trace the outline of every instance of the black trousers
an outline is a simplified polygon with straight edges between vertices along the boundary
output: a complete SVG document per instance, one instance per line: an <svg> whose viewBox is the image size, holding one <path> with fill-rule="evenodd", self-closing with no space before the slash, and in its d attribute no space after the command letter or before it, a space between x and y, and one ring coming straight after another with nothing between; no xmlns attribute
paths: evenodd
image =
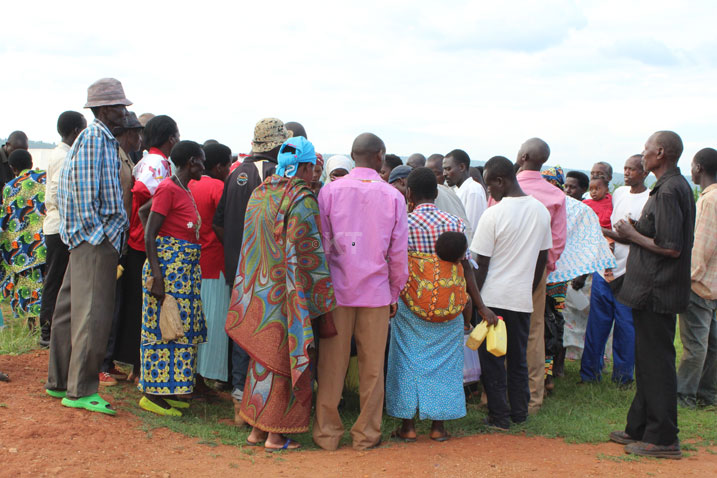
<svg viewBox="0 0 717 478"><path fill-rule="evenodd" d="M146 258L145 252L135 250L130 247L126 255L125 269L120 282L122 288L120 308L116 325L115 341L112 358L120 362L133 365L135 371L139 372L143 298L142 291L142 271Z"/></svg>
<svg viewBox="0 0 717 478"><path fill-rule="evenodd" d="M62 241L59 234L52 234L45 236L46 248L46 258L45 273L39 321L42 328L43 339L49 340L50 326L54 312L58 293L63 280L69 259L69 254L68 247ZM48 333L45 337L45 329Z"/></svg>
<svg viewBox="0 0 717 478"><path fill-rule="evenodd" d="M524 422L527 418L530 395L526 353L530 324L530 313L518 312L490 307L496 315L502 316L506 326L507 334L507 352L505 356L497 357L487 351L485 341L478 350L481 366L481 378L487 397L487 402L490 418L495 424L506 427L510 425L509 419L516 423Z"/></svg>
<svg viewBox="0 0 717 478"><path fill-rule="evenodd" d="M649 311L633 309L633 317L635 332L635 365L636 393L627 416L627 425L624 431L633 438L656 445L671 445L678 440L677 414L677 386L675 362L676 354L674 346L676 323L676 316L672 314L660 314Z"/></svg>

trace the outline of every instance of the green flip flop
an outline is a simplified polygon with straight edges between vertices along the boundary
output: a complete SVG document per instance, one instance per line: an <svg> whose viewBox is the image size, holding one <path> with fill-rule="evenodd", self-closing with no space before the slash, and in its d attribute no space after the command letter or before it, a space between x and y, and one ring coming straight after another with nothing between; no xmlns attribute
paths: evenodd
<svg viewBox="0 0 717 478"><path fill-rule="evenodd" d="M185 401L169 399L165 399L165 400L168 404L174 408L179 409L186 409L190 407L190 403Z"/></svg>
<svg viewBox="0 0 717 478"><path fill-rule="evenodd" d="M150 412L163 416L167 416L182 417L182 412L172 407L168 409L165 409L143 396L139 402L139 406L143 409Z"/></svg>
<svg viewBox="0 0 717 478"><path fill-rule="evenodd" d="M50 396L54 398L65 398L66 396L66 390L57 390L45 389L46 393Z"/></svg>
<svg viewBox="0 0 717 478"><path fill-rule="evenodd" d="M99 395L96 393L89 396L81 397L77 399L71 399L67 397L62 399L62 405L72 408L82 408L94 412L102 413L110 415L116 415L116 410L112 409L110 404Z"/></svg>

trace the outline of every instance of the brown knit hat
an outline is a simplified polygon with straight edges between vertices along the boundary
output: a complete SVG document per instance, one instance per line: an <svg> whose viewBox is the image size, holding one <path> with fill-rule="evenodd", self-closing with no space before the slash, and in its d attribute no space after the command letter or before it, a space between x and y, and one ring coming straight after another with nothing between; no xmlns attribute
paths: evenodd
<svg viewBox="0 0 717 478"><path fill-rule="evenodd" d="M104 106L122 105L127 106L132 105L132 102L126 98L122 85L119 81L113 78L103 78L93 83L88 89L87 102L84 107L88 108Z"/></svg>
<svg viewBox="0 0 717 478"><path fill-rule="evenodd" d="M255 127L254 136L252 143L252 151L258 153L269 151L281 145L285 140L289 138L289 134L282 121L276 118L265 118L258 122Z"/></svg>

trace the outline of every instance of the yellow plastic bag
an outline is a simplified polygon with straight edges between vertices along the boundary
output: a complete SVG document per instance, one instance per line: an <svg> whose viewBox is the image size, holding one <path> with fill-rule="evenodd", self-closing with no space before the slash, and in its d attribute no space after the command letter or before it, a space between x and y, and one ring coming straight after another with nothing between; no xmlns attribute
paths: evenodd
<svg viewBox="0 0 717 478"><path fill-rule="evenodd" d="M497 323L497 324L488 328L486 339L486 349L496 357L500 357L505 355L507 351L507 333L505 324L501 316Z"/></svg>
<svg viewBox="0 0 717 478"><path fill-rule="evenodd" d="M482 321L475 327L468 337L465 345L472 350L477 350L485 339L488 332L488 327L486 321Z"/></svg>

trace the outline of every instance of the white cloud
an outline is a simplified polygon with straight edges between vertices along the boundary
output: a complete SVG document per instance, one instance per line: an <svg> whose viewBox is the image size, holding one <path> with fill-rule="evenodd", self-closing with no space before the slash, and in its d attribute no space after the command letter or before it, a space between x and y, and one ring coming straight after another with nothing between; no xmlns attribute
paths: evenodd
<svg viewBox="0 0 717 478"><path fill-rule="evenodd" d="M269 116L302 122L320 152L347 152L355 135L370 130L382 136L391 151L399 154L444 152L460 146L479 161L500 153L512 159L524 139L538 135L550 142L554 161L567 167L588 169L593 161L608 160L619 169L622 159L639 150L652 130L675 129L688 145L681 165L685 170L693 154L702 147L714 145L717 59L711 25L716 7L710 2L679 3L557 0L517 2L363 2L346 6L341 2L147 2L128 1L118 4L84 2L71 11L55 2L34 3L31 9L19 2L3 7L7 21L0 32L0 59L2 63L0 137L19 127L37 140L56 141L55 122L59 112L83 107L87 86L99 77L112 76L121 80L137 114L147 111L174 116L184 139L219 139L238 151L247 151L256 120Z"/></svg>

